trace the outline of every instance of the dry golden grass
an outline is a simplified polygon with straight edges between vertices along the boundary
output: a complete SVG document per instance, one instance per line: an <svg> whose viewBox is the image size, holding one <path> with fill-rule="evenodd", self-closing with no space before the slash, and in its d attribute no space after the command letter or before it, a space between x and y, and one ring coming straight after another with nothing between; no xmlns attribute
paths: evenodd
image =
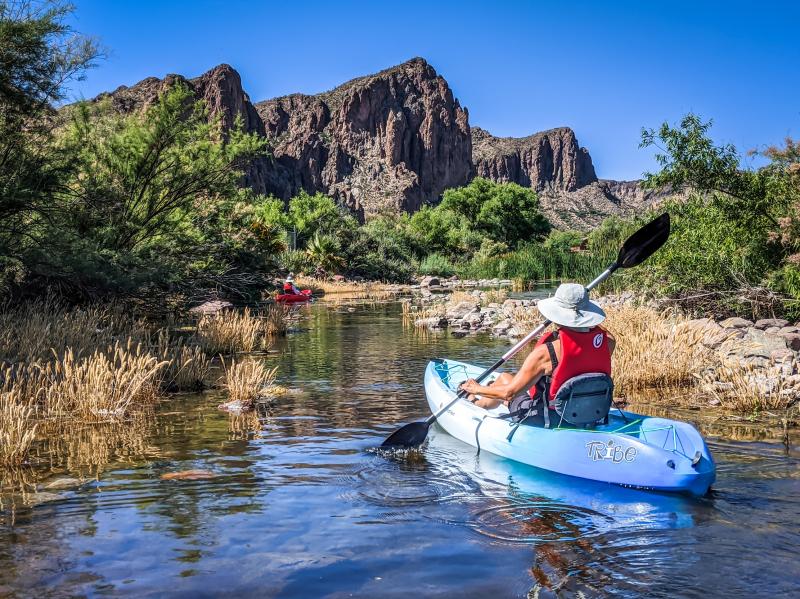
<svg viewBox="0 0 800 599"><path fill-rule="evenodd" d="M155 347L158 358L166 363L162 376L162 386L166 389L174 391L199 390L204 389L210 370L210 360L206 354L201 348L182 339L172 339L166 330L162 330L158 333Z"/></svg>
<svg viewBox="0 0 800 599"><path fill-rule="evenodd" d="M198 341L207 353L227 355L265 350L269 347L269 337L265 321L251 314L251 309L247 308L241 312L226 310L202 317L198 324ZM277 310L270 313L277 314Z"/></svg>
<svg viewBox="0 0 800 599"><path fill-rule="evenodd" d="M499 288L495 289L489 289L485 291L486 296L482 303L488 304L493 303L503 303L508 297L509 293L508 289L504 288Z"/></svg>
<svg viewBox="0 0 800 599"><path fill-rule="evenodd" d="M69 347L75 351L84 351L111 344L117 339L131 337L144 330L144 324L125 314L118 306L92 306L85 308L68 308L53 299L43 299L17 306L0 309L0 359L12 362L30 362L36 360L50 359L54 353L60 357Z"/></svg>
<svg viewBox="0 0 800 599"><path fill-rule="evenodd" d="M154 403L158 396L161 384L161 372L169 362L159 360L139 345L134 346L130 340L125 346L118 342L106 351L97 350L88 358L77 358L71 349L67 349L63 359L49 364L44 370L47 374L46 380L52 381L51 385L40 392L44 399L47 414L72 415L88 421L103 421L123 418L131 409Z"/></svg>
<svg viewBox="0 0 800 599"><path fill-rule="evenodd" d="M262 313L264 333L269 337L281 336L285 335L288 327L289 311L292 309L287 306L277 304L273 304L266 307Z"/></svg>
<svg viewBox="0 0 800 599"><path fill-rule="evenodd" d="M25 402L18 391L0 393L0 466L15 466L24 462L35 439L37 426L34 419L34 408Z"/></svg>
<svg viewBox="0 0 800 599"><path fill-rule="evenodd" d="M228 409L241 410L251 409L260 400L269 396L271 387L274 383L277 373L277 367L269 369L262 360L250 358L229 365L224 365L223 388L227 391L228 401L225 405Z"/></svg>
<svg viewBox="0 0 800 599"><path fill-rule="evenodd" d="M778 410L785 409L796 396L793 391L785 386L782 378L770 379L759 373L754 368L743 368L739 363L723 362L720 366L716 367L712 376L707 375L702 379L704 391L714 399L718 400L721 407L740 412L755 412L763 410Z"/></svg>
<svg viewBox="0 0 800 599"><path fill-rule="evenodd" d="M713 356L700 342L703 333L681 325L688 320L679 314L667 311L659 312L649 307L637 306L627 306L619 308L607 308L608 319L603 325L618 339L613 358L614 377L616 388L622 393L648 388L681 388L693 386L698 381L695 375L711 363Z"/></svg>
<svg viewBox="0 0 800 599"><path fill-rule="evenodd" d="M115 307L68 308L52 300L41 300L22 305L0 307L0 394L3 399L0 426L0 466L25 461L32 447L49 446L49 439L81 422L96 427L105 422L131 423L136 415L150 410L164 390L197 389L203 387L209 373L210 361L199 342L224 351L252 351L267 347L270 336L285 333L286 321L283 307L273 306L261 317L251 316L248 310L242 314L228 313L201 321L200 331L193 337L175 337L166 330L154 330ZM41 443L32 445L37 435L41 436Z"/></svg>
<svg viewBox="0 0 800 599"><path fill-rule="evenodd" d="M309 288L315 291L321 291L326 294L347 293L362 293L379 292L398 293L400 288L396 285L369 281L362 282L346 281L341 282L324 280L311 277L297 277L294 282L299 289Z"/></svg>

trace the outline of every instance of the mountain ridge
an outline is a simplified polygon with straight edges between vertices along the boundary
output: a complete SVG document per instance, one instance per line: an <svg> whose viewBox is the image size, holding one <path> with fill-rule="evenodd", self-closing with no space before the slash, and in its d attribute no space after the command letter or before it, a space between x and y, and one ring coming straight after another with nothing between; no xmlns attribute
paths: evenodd
<svg viewBox="0 0 800 599"><path fill-rule="evenodd" d="M224 63L192 79L170 73L161 80L151 76L130 87L121 86L94 99L108 98L120 113L143 109L169 86L181 81L208 105L210 115L220 115L224 128L230 128L238 115L246 131L268 138L272 156L257 158L246 166L243 184L260 193L271 194L286 200L300 191L327 193L365 219L387 212L414 212L424 205L436 203L446 189L466 184L477 175L499 182L514 182L539 192L544 213L559 228L588 229L610 214L627 215L643 210L657 195L643 191L639 183L597 179L589 150L580 146L572 128L559 127L521 137L498 137L469 123L469 112L454 95L446 80L424 58L417 57L375 73L355 78L320 94L289 94L253 103L244 90L238 71Z"/></svg>

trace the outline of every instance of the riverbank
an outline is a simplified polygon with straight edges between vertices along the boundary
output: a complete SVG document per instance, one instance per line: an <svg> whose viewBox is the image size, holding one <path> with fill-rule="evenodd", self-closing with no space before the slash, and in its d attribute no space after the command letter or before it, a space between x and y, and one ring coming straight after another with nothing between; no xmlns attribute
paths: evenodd
<svg viewBox="0 0 800 599"><path fill-rule="evenodd" d="M274 339L286 333L288 313L282 306L270 305L258 311L217 309L209 305L195 317L177 326L166 326L135 317L118 305L67 307L51 299L3 309L0 315L0 468L30 465L33 451L43 440L56 436L69 436L76 428L109 425L131 426L152 412L154 406L178 392L200 391L212 387L223 389L228 401L227 406L239 410L251 407L262 398L269 397L276 373L253 355L266 353Z"/></svg>
<svg viewBox="0 0 800 599"><path fill-rule="evenodd" d="M785 411L800 401L800 324L774 318L751 321L740 318L728 318L717 321L710 318L692 318L674 309L663 309L657 300L639 304L632 293L599 297L598 302L606 308L609 317L606 325L620 340L614 357L617 392L624 398L652 389L667 401L694 407L721 407L751 414L772 410ZM410 300L404 306L404 319L415 327L459 337L470 335L486 335L517 340L541 322L533 299L514 299L506 297L502 291L474 290L466 293L458 291L438 296L425 296Z"/></svg>

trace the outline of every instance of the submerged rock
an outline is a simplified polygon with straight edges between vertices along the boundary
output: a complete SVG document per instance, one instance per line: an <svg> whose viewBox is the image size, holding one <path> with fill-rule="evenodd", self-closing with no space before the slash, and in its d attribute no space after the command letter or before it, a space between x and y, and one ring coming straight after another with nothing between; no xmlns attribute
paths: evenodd
<svg viewBox="0 0 800 599"><path fill-rule="evenodd" d="M38 488L49 491L73 489L78 487L83 483L79 480L72 477L55 477L57 478L50 479L40 484Z"/></svg>

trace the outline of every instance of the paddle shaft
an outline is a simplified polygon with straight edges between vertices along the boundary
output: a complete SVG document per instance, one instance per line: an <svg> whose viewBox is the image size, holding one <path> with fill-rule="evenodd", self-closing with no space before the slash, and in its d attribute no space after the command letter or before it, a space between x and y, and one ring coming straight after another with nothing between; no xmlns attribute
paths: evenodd
<svg viewBox="0 0 800 599"><path fill-rule="evenodd" d="M482 372L475 380L479 383L483 381L487 377L520 351L524 347L543 332L552 322L548 320L546 320L538 326L506 352L500 359L487 369ZM461 389L453 400L425 420L425 424L429 426L435 422L438 417L452 407L458 401L468 394ZM586 287L587 293L611 276L619 267L618 263L614 262L602 273L590 283Z"/></svg>

